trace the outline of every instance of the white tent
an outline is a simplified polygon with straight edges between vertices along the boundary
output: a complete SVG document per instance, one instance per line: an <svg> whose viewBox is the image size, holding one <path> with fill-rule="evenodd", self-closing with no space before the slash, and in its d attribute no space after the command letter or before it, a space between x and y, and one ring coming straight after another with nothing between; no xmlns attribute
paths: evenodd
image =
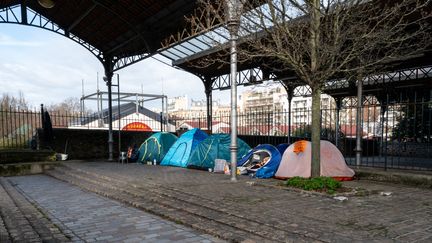
<svg viewBox="0 0 432 243"><path fill-rule="evenodd" d="M291 178L297 176L307 178L311 177L311 142L302 140L290 145L283 154L281 162L277 171L274 177L281 179ZM350 180L354 176L355 172L347 166L343 156L336 146L331 143L332 142L322 140L320 144L321 144L320 152L321 158L320 160L321 176L333 177L333 178L341 180Z"/></svg>

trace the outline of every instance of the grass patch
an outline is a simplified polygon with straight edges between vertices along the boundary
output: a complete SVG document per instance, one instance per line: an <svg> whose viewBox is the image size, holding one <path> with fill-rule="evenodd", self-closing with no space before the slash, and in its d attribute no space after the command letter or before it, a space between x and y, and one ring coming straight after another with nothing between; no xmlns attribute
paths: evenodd
<svg viewBox="0 0 432 243"><path fill-rule="evenodd" d="M338 189L342 187L342 183L330 177L305 178L299 177L294 177L290 179L289 179L285 182L285 186L293 187L298 188L309 191L314 191L325 192L330 194L334 194Z"/></svg>

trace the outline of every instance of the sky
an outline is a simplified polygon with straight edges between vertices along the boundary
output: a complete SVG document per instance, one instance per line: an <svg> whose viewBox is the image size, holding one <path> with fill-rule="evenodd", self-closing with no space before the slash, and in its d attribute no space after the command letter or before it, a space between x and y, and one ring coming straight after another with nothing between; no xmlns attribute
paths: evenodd
<svg viewBox="0 0 432 243"><path fill-rule="evenodd" d="M0 95L6 93L17 96L21 91L32 106L38 107L40 103L48 105L58 103L70 97L80 98L82 94L82 80L84 80L84 94L96 93L97 85L97 77L99 72L99 85L101 90L107 90L102 78L104 72L101 64L89 51L73 41L55 33L37 28L12 24L0 24ZM143 85L143 92L151 94L166 94L169 98L184 95L194 99L205 99L204 86L199 78L189 73L174 68L150 58L118 71L120 78L121 92L141 92L141 85ZM223 104L229 104L230 90L214 91L213 100L220 99ZM90 100L88 107L97 107ZM239 94L245 88L239 87ZM157 106L156 104L149 104L149 106Z"/></svg>

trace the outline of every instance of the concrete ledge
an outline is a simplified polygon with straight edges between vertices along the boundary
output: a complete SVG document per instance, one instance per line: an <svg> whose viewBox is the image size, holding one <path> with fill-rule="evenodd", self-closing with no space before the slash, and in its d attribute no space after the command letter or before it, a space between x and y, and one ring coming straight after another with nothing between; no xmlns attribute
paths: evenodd
<svg viewBox="0 0 432 243"><path fill-rule="evenodd" d="M0 150L0 164L18 163L23 162L51 161L55 161L56 159L55 155L55 151L49 150L41 150L19 149L9 149L3 150L4 149Z"/></svg>
<svg viewBox="0 0 432 243"><path fill-rule="evenodd" d="M387 182L407 185L419 187L432 189L432 171L412 171L390 170L384 171L384 170L369 168L352 168L356 171L356 176L360 179L370 180L374 181Z"/></svg>
<svg viewBox="0 0 432 243"><path fill-rule="evenodd" d="M17 176L28 175L44 173L47 169L48 170L55 168L53 167L59 164L58 162L37 162L33 163L26 163L4 164L0 164L0 176Z"/></svg>

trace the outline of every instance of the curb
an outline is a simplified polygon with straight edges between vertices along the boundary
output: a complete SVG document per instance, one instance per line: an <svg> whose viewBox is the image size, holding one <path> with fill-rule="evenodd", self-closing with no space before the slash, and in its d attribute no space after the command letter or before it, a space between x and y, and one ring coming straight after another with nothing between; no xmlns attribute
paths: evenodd
<svg viewBox="0 0 432 243"><path fill-rule="evenodd" d="M4 164L0 164L0 176L21 176L26 175L39 174L44 173L44 171L52 169L55 166L60 164L57 162L35 162L33 163L26 163Z"/></svg>
<svg viewBox="0 0 432 243"><path fill-rule="evenodd" d="M415 174L399 172L395 172L385 171L381 172L356 170L356 176L361 180L369 180L374 181L391 183L419 187L428 189L432 189L432 175Z"/></svg>

